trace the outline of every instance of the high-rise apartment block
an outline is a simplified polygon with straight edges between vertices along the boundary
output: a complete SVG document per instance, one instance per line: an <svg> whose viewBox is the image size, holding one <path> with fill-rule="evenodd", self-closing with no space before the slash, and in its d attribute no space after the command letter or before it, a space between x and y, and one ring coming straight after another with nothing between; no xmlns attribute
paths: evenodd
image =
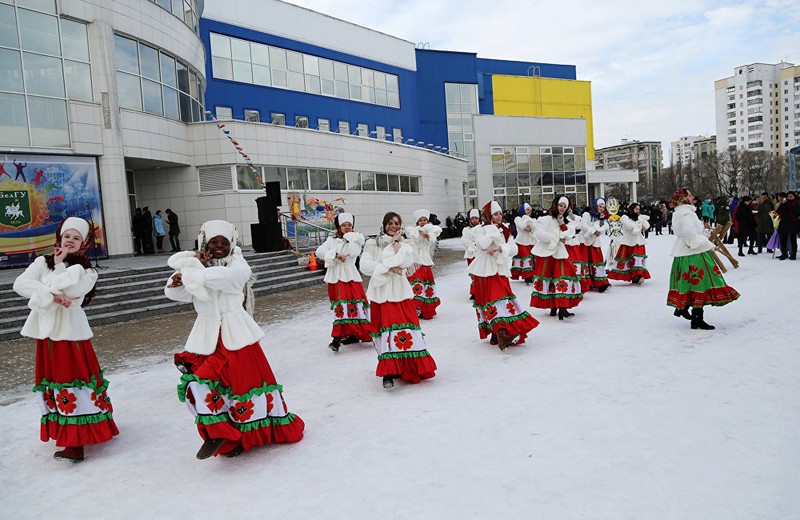
<svg viewBox="0 0 800 520"><path fill-rule="evenodd" d="M648 191L652 190L656 180L662 171L662 146L660 141L643 141L623 139L621 144L595 150L596 170L630 169L637 170L639 174L639 181Z"/></svg>
<svg viewBox="0 0 800 520"><path fill-rule="evenodd" d="M700 159L714 153L717 149L716 140L716 136L685 136L671 143L670 160L670 165L673 167L679 166L693 168L697 166Z"/></svg>
<svg viewBox="0 0 800 520"><path fill-rule="evenodd" d="M747 150L783 153L798 143L800 126L796 126L800 118L800 68L786 62L775 64L755 63L736 67L733 76L715 81L715 106L717 137L717 149L722 150Z"/></svg>

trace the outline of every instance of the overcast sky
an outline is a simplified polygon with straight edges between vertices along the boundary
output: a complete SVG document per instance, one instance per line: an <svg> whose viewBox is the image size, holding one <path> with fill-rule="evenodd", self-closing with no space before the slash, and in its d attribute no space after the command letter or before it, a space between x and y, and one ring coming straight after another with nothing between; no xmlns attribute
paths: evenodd
<svg viewBox="0 0 800 520"><path fill-rule="evenodd" d="M619 144L622 138L663 142L665 164L669 159L669 142L688 135L715 135L713 81L731 76L735 67L755 62L800 64L800 0L733 1L683 0L642 1L628 0L571 0L522 2L518 0L409 0L402 2L376 2L372 0L288 0L292 3L410 41L429 43L431 49L477 52L478 57L569 64L577 67L577 79L592 81L595 148Z"/></svg>

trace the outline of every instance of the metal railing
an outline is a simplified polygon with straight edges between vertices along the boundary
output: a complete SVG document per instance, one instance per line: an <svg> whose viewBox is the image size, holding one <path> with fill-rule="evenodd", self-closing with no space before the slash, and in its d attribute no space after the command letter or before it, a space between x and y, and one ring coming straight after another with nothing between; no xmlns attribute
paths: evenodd
<svg viewBox="0 0 800 520"><path fill-rule="evenodd" d="M309 256L300 252L300 247L315 249L325 241L335 230L331 228L324 227L287 212L280 212L280 217L282 232L283 236L287 238L293 246L293 252L296 256L303 257Z"/></svg>

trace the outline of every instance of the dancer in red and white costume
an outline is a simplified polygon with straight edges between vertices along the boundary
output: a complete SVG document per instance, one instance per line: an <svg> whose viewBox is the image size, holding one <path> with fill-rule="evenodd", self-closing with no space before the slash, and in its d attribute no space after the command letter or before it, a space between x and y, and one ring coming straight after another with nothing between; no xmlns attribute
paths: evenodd
<svg viewBox="0 0 800 520"><path fill-rule="evenodd" d="M640 214L640 206L637 202L629 205L627 214L620 219L622 234L620 245L614 258L613 267L608 274L608 279L633 282L631 283L639 285L646 279L652 278L646 266L647 258L644 233L649 227L649 216Z"/></svg>
<svg viewBox="0 0 800 520"><path fill-rule="evenodd" d="M583 224L582 240L587 247L587 271L581 281L582 292L586 293L591 289L595 289L602 294L610 285L606 274L605 263L602 250L602 243L600 237L608 231L607 219L609 215L605 208L605 200L601 198L596 198L593 210L585 211L582 216Z"/></svg>
<svg viewBox="0 0 800 520"><path fill-rule="evenodd" d="M524 342L528 333L540 323L527 312L523 310L511 288L509 280L511 273L509 268L510 260L517 252L517 247L509 228L502 221L502 210L497 202L492 201L483 207L482 216L484 225L474 228L474 236L476 245L475 260L469 265L468 270L473 276L474 283L472 291L481 340L491 335L490 343L497 345L503 351L517 340L519 344Z"/></svg>
<svg viewBox="0 0 800 520"><path fill-rule="evenodd" d="M355 263L362 250L365 240L363 235L354 231L354 216L349 213L340 213L333 219L337 231L316 249L316 257L325 261L326 273L324 280L327 284L329 298L335 317L331 334L332 340L328 347L335 352L339 350L341 343L348 344L371 341L370 333L370 317L369 304L363 287L362 280Z"/></svg>
<svg viewBox="0 0 800 520"><path fill-rule="evenodd" d="M14 282L13 290L29 300L30 314L21 331L21 335L36 339L35 384L34 388L41 411L40 439L44 442L53 439L58 447L65 448L54 454L55 458L77 462L84 459L84 446L106 442L119 433L112 416L112 407L106 392L109 383L104 377L90 339L93 335L83 308L91 301L98 275L84 254L92 239L93 231L86 220L76 217L67 217L57 228L54 255L39 256Z"/></svg>
<svg viewBox="0 0 800 520"><path fill-rule="evenodd" d="M468 267L474 260L477 247L475 241L475 228L480 226L480 211L473 208L468 213L468 223L469 227L465 227L462 231L461 241L465 248L465 252L464 257L467 262ZM474 284L474 277L470 273L470 300L474 300L473 290Z"/></svg>
<svg viewBox="0 0 800 520"><path fill-rule="evenodd" d="M517 234L515 241L517 245L518 250L512 259L511 276L512 280L523 279L527 285L531 284L534 271L534 258L532 252L532 248L535 243L535 239L533 233L536 221L531 217L532 212L532 208L528 203L524 203L519 210L520 216L515 218L515 223Z"/></svg>
<svg viewBox="0 0 800 520"><path fill-rule="evenodd" d="M574 207L571 200L566 217L569 225L575 232L565 243L570 261L575 268L575 272L580 282L582 291L587 282L588 274L588 251L582 239L583 229L583 224L582 219L573 213Z"/></svg>
<svg viewBox="0 0 800 520"><path fill-rule="evenodd" d="M237 244L238 234L235 227L226 221L212 220L202 225L198 239L199 252L188 251L176 253L169 258L169 266L178 271L167 280L165 295L172 300L193 304L198 316L185 344L185 351L175 355L175 364L183 374L178 390L179 399L185 402L194 416L198 431L204 442L197 454L197 459L205 459L217 454L233 457L256 446L275 443L292 443L303 439L304 424L301 418L289 412L282 393L282 386L278 384L260 344L264 333L252 317L253 301L251 269Z"/></svg>
<svg viewBox="0 0 800 520"><path fill-rule="evenodd" d="M567 197L560 196L553 201L548 215L538 218L535 230L536 243L533 249L535 257L535 271L530 305L535 308L550 309L550 316L558 316L560 320L574 316L568 309L576 307L583 298L580 285L580 280L577 276L573 264L569 261L569 257L565 244L575 233L574 224L567 221L567 213L570 203Z"/></svg>
<svg viewBox="0 0 800 520"><path fill-rule="evenodd" d="M419 209L413 213L413 218L416 224L412 226L407 226L405 235L414 252L415 258L414 266L418 266L408 278L411 284L414 298L417 303L419 317L423 319L432 319L436 314L436 309L440 304L440 300L437 294L435 281L432 269L433 263L432 256L438 236L442 233L442 228L429 222L430 212L425 209Z"/></svg>
<svg viewBox="0 0 800 520"><path fill-rule="evenodd" d="M414 264L415 257L412 247L402 239L402 219L397 213L389 212L383 218L381 233L375 238L367 240L361 257L360 266L361 272L371 278L366 292L371 305L371 333L378 356L376 375L382 378L384 388L392 388L396 377L413 384L435 376L436 364L427 350L417 314L417 308L410 285L406 277L406 269Z"/></svg>

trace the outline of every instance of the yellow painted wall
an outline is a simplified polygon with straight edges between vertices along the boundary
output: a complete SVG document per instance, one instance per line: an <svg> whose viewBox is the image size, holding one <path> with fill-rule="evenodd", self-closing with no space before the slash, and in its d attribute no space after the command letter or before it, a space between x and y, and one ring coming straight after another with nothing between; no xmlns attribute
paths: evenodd
<svg viewBox="0 0 800 520"><path fill-rule="evenodd" d="M587 144L585 157L589 160L594 160L591 88L591 83L587 81L569 80L533 77L493 75L494 115L555 117L562 118L582 118L586 120Z"/></svg>

